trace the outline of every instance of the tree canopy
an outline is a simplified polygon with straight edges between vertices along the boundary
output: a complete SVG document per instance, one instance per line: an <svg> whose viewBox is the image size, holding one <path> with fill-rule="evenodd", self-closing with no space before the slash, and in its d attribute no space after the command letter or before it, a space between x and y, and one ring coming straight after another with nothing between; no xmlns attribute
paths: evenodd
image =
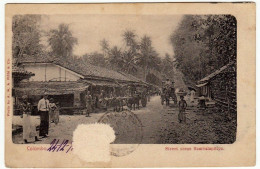
<svg viewBox="0 0 260 169"><path fill-rule="evenodd" d="M77 43L78 43L77 38L73 37L73 36L68 24L60 24L58 28L58 29L51 29L48 35L48 41L51 48L51 51L54 56L59 57L63 57L68 58L66 57L72 56L73 48Z"/></svg>
<svg viewBox="0 0 260 169"><path fill-rule="evenodd" d="M181 21L177 30L173 32L170 39L172 44L177 64L177 68L182 71L186 78L190 80L196 81L205 76L211 73L231 61L236 61L236 20L234 16L228 15L186 15Z"/></svg>
<svg viewBox="0 0 260 169"><path fill-rule="evenodd" d="M46 34L43 34L40 29L41 15L18 15L13 17L13 53L14 57L19 58L25 54L37 57L38 54L44 53L43 55L50 59L53 57L52 59L60 59L66 62L70 65L75 63L75 65L89 63L97 66L104 67L118 71L128 73L153 83L156 76L157 80L157 83L160 84L161 77L166 77L160 75L161 73L167 76L172 76L173 70L172 56L166 54L165 58L161 57L154 47L151 36L145 35L139 37L134 30L126 30L121 34L122 40L121 45L111 45L108 40L104 39L100 41L101 51L97 51L92 53L87 53L81 56L73 56L73 50L78 42L68 24L61 23L57 28L49 30ZM47 43L50 48L44 48L41 44L41 39L43 39L43 44L45 44L45 38L47 39Z"/></svg>
<svg viewBox="0 0 260 169"><path fill-rule="evenodd" d="M13 17L12 24L12 30L13 34L12 41L12 49L13 57L18 59L21 58L24 54L27 55L36 55L42 52L42 45L40 44L41 32L39 24L41 19L41 15L16 15Z"/></svg>

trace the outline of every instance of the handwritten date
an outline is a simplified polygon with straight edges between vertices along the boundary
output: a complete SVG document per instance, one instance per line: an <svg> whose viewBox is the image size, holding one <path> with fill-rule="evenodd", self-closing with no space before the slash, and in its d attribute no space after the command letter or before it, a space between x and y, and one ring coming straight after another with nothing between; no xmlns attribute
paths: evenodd
<svg viewBox="0 0 260 169"><path fill-rule="evenodd" d="M67 153L73 150L72 144L68 144L69 142L69 140L63 140L60 144L60 140L59 139L55 139L50 143L50 147L47 150L47 151L52 152L65 152Z"/></svg>

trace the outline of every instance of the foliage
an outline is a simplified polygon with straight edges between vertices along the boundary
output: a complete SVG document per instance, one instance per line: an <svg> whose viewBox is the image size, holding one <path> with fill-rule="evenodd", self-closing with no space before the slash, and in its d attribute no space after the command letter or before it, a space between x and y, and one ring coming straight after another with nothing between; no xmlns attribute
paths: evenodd
<svg viewBox="0 0 260 169"><path fill-rule="evenodd" d="M105 38L100 43L103 54L103 57L100 53L95 55L96 59L95 60L94 55L90 54L86 54L83 56L86 61L94 65L100 66L97 62L102 62L104 67L118 71L125 72L133 75L137 75L141 71L143 74L143 78L147 80L147 76L151 70L155 70L160 72L163 66L161 63L161 59L158 54L153 47L151 38L146 35L142 37L139 42L138 37L134 31L130 30L126 30L122 35L123 43L124 41L125 46L120 48L117 46L113 46L111 49L109 43Z"/></svg>
<svg viewBox="0 0 260 169"><path fill-rule="evenodd" d="M104 39L100 41L101 51L99 52L87 53L79 57L73 56L73 50L78 41L74 36L68 24L60 24L57 29L52 29L45 34L40 31L40 25L41 15L18 15L13 17L13 51L14 57L20 57L26 54L30 56L35 56L41 53L45 58L47 57L51 60L63 60L69 67L73 65L81 65L85 63L89 63L93 65L107 68L141 77L145 80L149 80L153 83L157 77L157 81L160 85L160 72L167 74L167 76L171 75L173 68L173 64L167 61L172 60L168 54L163 60L153 47L151 37L145 35L140 38L137 35L134 30L127 30L122 33L122 46L115 46L111 47L108 40ZM41 44L41 38L46 39L51 50L46 52ZM148 74L149 78L147 79Z"/></svg>
<svg viewBox="0 0 260 169"><path fill-rule="evenodd" d="M161 65L160 64L161 70L161 72L171 78L173 78L174 73L173 70L174 65L175 67L175 62L174 62L172 57L167 53L166 53L164 58L162 58Z"/></svg>
<svg viewBox="0 0 260 169"><path fill-rule="evenodd" d="M96 66L105 67L106 67L106 60L103 54L97 52L93 52L95 53L86 54L82 56L83 60L83 62L86 62Z"/></svg>
<svg viewBox="0 0 260 169"><path fill-rule="evenodd" d="M40 27L39 23L41 19L41 15L16 15L13 17L12 24L12 30L13 34L12 41L12 49L13 57L17 59L19 59L25 55L36 55L42 52L42 46L40 43L41 34Z"/></svg>
<svg viewBox="0 0 260 169"><path fill-rule="evenodd" d="M123 62L124 64L122 53L120 49L119 50L117 46L115 46L110 50L109 54L108 61L111 69L115 70L119 70L123 68Z"/></svg>
<svg viewBox="0 0 260 169"><path fill-rule="evenodd" d="M154 69L160 71L160 63L161 61L159 57L158 58L158 54L153 47L152 44L151 38L145 35L145 36L142 37L140 44L140 55L137 61L137 64L142 67L143 67L144 71L145 79L146 81L146 75L147 75L149 70L152 69Z"/></svg>
<svg viewBox="0 0 260 169"><path fill-rule="evenodd" d="M137 70L136 64L136 60L137 58L140 54L138 50L139 50L139 45L137 40L137 36L134 31L126 30L123 35L123 39L126 44L126 47L123 53L124 65L124 70L128 73L135 73Z"/></svg>
<svg viewBox="0 0 260 169"><path fill-rule="evenodd" d="M105 57L108 55L109 51L109 42L105 39L103 39L100 43L102 50L104 58Z"/></svg>
<svg viewBox="0 0 260 169"><path fill-rule="evenodd" d="M229 15L206 15L202 16L186 15L183 19L179 25L178 29L172 33L171 38L171 43L173 47L177 64L177 68L181 70L186 77L191 80L195 81L207 75L224 65L231 61L236 60L236 20L233 16Z"/></svg>
<svg viewBox="0 0 260 169"><path fill-rule="evenodd" d="M57 57L62 57L66 58L70 56L72 56L73 48L77 43L77 38L73 37L73 36L68 24L60 24L58 28L58 29L51 29L48 35L48 41L52 51L52 54Z"/></svg>

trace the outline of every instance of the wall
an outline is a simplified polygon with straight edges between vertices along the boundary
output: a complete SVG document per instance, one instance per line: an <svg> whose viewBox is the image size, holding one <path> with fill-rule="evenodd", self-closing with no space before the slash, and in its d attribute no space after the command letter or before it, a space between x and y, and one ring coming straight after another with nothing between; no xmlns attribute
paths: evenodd
<svg viewBox="0 0 260 169"><path fill-rule="evenodd" d="M222 109L224 110L228 110L231 112L232 112L236 113L237 107L236 89L237 85L236 80L236 65L232 65L224 71L216 76L211 82L210 85L212 93L212 96L217 103L217 106Z"/></svg>
<svg viewBox="0 0 260 169"><path fill-rule="evenodd" d="M31 64L24 64L24 69L35 74L35 76L33 76L28 80L31 81L71 81L76 81L80 79L80 76L74 73L73 72L61 67L54 64L45 64L33 63ZM46 78L45 76L46 74Z"/></svg>

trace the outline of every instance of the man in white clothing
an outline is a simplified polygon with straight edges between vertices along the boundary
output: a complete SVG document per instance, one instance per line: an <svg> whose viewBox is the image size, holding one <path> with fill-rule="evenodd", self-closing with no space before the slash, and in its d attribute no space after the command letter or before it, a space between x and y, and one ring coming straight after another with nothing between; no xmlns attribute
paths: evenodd
<svg viewBox="0 0 260 169"><path fill-rule="evenodd" d="M38 106L38 110L40 114L40 129L39 136L46 137L48 136L49 122L49 104L48 95L45 93L42 99L39 101Z"/></svg>

